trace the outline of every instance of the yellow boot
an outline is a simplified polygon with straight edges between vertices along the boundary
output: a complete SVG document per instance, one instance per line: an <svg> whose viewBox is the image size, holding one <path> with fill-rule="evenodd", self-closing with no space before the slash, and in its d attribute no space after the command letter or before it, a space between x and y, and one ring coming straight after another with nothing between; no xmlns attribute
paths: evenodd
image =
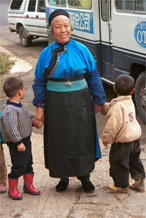
<svg viewBox="0 0 146 218"><path fill-rule="evenodd" d="M142 178L138 179L135 179L135 183L134 184L130 184L129 188L130 188L139 192L145 192L144 181L144 179L140 179Z"/></svg>

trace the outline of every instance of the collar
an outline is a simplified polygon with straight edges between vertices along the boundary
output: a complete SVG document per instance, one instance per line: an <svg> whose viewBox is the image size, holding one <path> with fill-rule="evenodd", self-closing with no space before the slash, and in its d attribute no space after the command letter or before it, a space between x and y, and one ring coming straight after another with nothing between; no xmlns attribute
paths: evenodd
<svg viewBox="0 0 146 218"><path fill-rule="evenodd" d="M61 45L59 46L64 46L68 44L70 41L70 40L64 44L58 43L56 40L56 44Z"/></svg>
<svg viewBox="0 0 146 218"><path fill-rule="evenodd" d="M12 105L16 107L22 107L22 103L20 102L18 103L12 102L9 100L7 100L6 104L8 105Z"/></svg>
<svg viewBox="0 0 146 218"><path fill-rule="evenodd" d="M131 95L127 95L125 96L119 96L111 100L111 105L113 105L118 102L126 100L131 100L132 98L132 96Z"/></svg>

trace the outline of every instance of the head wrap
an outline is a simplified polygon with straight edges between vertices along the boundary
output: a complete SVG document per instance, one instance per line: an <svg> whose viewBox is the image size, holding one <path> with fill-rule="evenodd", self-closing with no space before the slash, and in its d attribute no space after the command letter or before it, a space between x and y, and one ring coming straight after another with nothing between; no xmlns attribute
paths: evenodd
<svg viewBox="0 0 146 218"><path fill-rule="evenodd" d="M69 16L68 12L64 11L66 10L61 9L57 9L55 10L50 14L49 19L49 27L51 23L51 22L56 16L63 15L69 18Z"/></svg>

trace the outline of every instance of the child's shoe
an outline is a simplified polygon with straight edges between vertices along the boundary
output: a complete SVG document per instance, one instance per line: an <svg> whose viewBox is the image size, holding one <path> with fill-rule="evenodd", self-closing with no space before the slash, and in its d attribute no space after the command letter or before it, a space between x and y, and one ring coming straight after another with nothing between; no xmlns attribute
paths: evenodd
<svg viewBox="0 0 146 218"><path fill-rule="evenodd" d="M108 187L109 189L115 192L127 193L128 191L128 187L124 188L115 186L114 184L110 184Z"/></svg>
<svg viewBox="0 0 146 218"><path fill-rule="evenodd" d="M134 184L130 184L129 188L130 188L139 192L145 192L144 179L143 179L139 178L141 179L136 179Z"/></svg>
<svg viewBox="0 0 146 218"><path fill-rule="evenodd" d="M2 194L6 192L6 184L2 183L0 185L0 194Z"/></svg>
<svg viewBox="0 0 146 218"><path fill-rule="evenodd" d="M18 179L16 179L8 178L9 186L8 194L11 199L16 200L20 200L24 197L22 195L17 188L18 183Z"/></svg>
<svg viewBox="0 0 146 218"><path fill-rule="evenodd" d="M33 178L34 174L32 173L28 174L23 175L24 181L24 186L23 187L24 193L28 193L34 195L40 195L40 191L38 189L34 188L33 183Z"/></svg>

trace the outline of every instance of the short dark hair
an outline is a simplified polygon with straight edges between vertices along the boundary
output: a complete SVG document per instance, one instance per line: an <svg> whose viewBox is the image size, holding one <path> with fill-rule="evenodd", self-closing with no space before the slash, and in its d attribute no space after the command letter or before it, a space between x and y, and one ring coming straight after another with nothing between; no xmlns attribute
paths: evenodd
<svg viewBox="0 0 146 218"><path fill-rule="evenodd" d="M17 77L10 77L6 79L3 85L3 89L6 95L10 98L15 96L18 90L23 89L24 86L23 81L23 80Z"/></svg>
<svg viewBox="0 0 146 218"><path fill-rule="evenodd" d="M126 96L124 95L130 95L130 94L134 87L135 82L133 78L134 77L130 77L132 76L125 74L121 74L123 75L118 76L115 81L115 86L116 90L118 93L118 94Z"/></svg>

